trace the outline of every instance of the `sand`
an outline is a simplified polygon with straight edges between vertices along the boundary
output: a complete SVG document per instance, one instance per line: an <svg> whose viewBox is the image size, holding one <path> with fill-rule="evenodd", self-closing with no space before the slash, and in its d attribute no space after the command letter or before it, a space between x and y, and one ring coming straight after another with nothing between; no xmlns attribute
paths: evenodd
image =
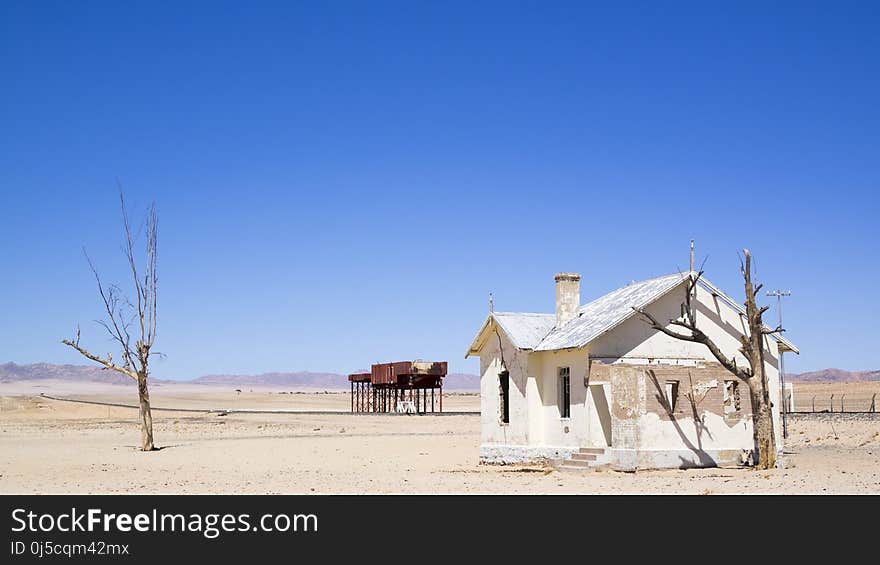
<svg viewBox="0 0 880 565"><path fill-rule="evenodd" d="M137 399L131 387L94 384L80 387L42 382L39 386L0 384L0 493L525 493L651 493L655 494L794 493L880 493L880 420L869 416L832 415L790 417L791 436L785 447L785 468L767 471L736 468L647 471L629 473L601 470L571 473L536 465L510 466L485 466L478 463L479 418L477 414L434 416L350 415L348 393L294 393L271 390L243 390L240 394L227 389L180 385L154 387L152 394L155 407L211 409L223 408L338 411L330 414L255 414L154 411L155 438L162 450L145 454L136 449L139 438L135 409L63 402L39 397L39 392L90 400L131 403ZM455 394L443 399L446 410L478 411L480 398L475 394Z"/></svg>
<svg viewBox="0 0 880 565"><path fill-rule="evenodd" d="M861 382L836 383L832 382L793 382L795 403L795 411L811 412L816 411L832 411L832 405L835 412L841 411L841 405L845 411L870 411L873 404L875 411L880 411L880 381L867 381Z"/></svg>

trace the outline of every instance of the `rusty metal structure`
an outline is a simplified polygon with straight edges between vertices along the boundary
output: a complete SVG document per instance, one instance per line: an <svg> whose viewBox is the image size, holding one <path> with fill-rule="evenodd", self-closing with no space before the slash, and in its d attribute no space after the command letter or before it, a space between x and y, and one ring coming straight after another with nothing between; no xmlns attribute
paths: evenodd
<svg viewBox="0 0 880 565"><path fill-rule="evenodd" d="M403 361L399 362L373 364L369 373L355 373L348 376L351 387L351 412L356 413L412 413L421 414L431 412L443 412L442 381L447 373L447 362Z"/></svg>

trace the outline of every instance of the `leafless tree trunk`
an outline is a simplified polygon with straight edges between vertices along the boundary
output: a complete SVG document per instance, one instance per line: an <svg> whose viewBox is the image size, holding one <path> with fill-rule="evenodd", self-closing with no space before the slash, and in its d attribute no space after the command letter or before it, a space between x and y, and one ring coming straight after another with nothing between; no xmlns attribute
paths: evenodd
<svg viewBox="0 0 880 565"><path fill-rule="evenodd" d="M85 255L97 283L99 293L104 303L107 319L98 322L109 334L121 349L122 365L114 363L111 352L104 357L93 354L80 345L80 331L78 326L74 340L63 339L62 343L76 350L85 357L100 364L105 368L125 374L136 382L139 399L139 418L142 433L141 450L146 451L154 450L152 422L148 385L150 356L158 354L152 350L156 334L157 310L157 220L155 204L151 206L145 223L146 243L143 272L139 272L137 259L134 247L136 236L133 232L125 206L124 196L120 190L120 202L124 228L125 242L124 249L133 282L136 299L134 303L122 295L120 288L114 285L105 288L91 259Z"/></svg>
<svg viewBox="0 0 880 565"><path fill-rule="evenodd" d="M653 328L673 338L704 344L722 366L744 382L748 388L752 407L753 437L757 458L756 467L762 469L776 467L775 433L772 416L772 407L765 368L764 341L767 334L783 332L782 327L771 330L763 326L762 317L768 306L757 307L756 296L763 285L754 286L751 277L751 255L748 249L743 249L744 260L741 264L741 270L744 278L746 315L748 323L748 334L742 336L739 350L749 362L749 368L737 366L735 357L728 358L712 340L697 327L695 307L692 302L697 284L703 272L691 273L687 284L684 309L681 317L662 324L644 309L635 309ZM670 330L668 325L684 328L686 333Z"/></svg>

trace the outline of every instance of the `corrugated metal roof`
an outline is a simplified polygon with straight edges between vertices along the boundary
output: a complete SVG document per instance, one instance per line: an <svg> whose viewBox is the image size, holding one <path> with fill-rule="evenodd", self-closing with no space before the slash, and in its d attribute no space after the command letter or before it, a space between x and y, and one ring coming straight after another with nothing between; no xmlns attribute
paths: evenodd
<svg viewBox="0 0 880 565"><path fill-rule="evenodd" d="M526 313L502 312L494 312L492 316L515 346L520 349L534 349L541 341L554 327L556 319L554 314Z"/></svg>
<svg viewBox="0 0 880 565"><path fill-rule="evenodd" d="M582 347L591 341L624 321L634 314L632 307L642 308L674 288L687 277L689 273L677 273L630 284L607 294L591 302L580 308L576 317L560 328L553 329L534 349L540 351L574 348Z"/></svg>
<svg viewBox="0 0 880 565"><path fill-rule="evenodd" d="M539 351L580 348L619 325L635 314L632 308L644 308L675 288L693 273L686 272L671 274L630 284L609 293L581 307L576 317L560 328L555 327L555 314L500 312L490 314L471 346L466 356L473 353L480 336L492 318L496 321L517 348ZM703 277L699 283L712 293L721 296L731 307L744 314L744 308ZM788 350L799 353L795 345L779 334L770 334Z"/></svg>

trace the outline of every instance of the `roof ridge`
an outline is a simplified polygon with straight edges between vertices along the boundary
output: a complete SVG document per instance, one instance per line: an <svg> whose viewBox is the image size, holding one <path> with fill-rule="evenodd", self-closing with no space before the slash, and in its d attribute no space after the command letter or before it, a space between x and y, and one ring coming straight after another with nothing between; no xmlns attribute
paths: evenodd
<svg viewBox="0 0 880 565"><path fill-rule="evenodd" d="M538 316L556 316L552 313L528 312L523 312L501 311L496 311L491 314L502 315L506 314L513 315Z"/></svg>
<svg viewBox="0 0 880 565"><path fill-rule="evenodd" d="M689 271L687 272L681 272L671 273L638 281L633 281L623 286L619 287L607 292L600 296L578 307L579 313L591 304L601 300L614 293L636 285L641 285L667 278L677 276L681 279L693 272Z"/></svg>
<svg viewBox="0 0 880 565"><path fill-rule="evenodd" d="M477 340L492 318L497 316L497 322L517 348L541 351L581 347L587 343L608 332L634 315L633 307L643 307L677 288L687 277L697 274L692 271L679 271L639 281L634 281L626 285L610 291L578 308L578 314L561 327L555 326L555 313L521 312L491 312L471 347L470 354ZM737 302L703 276L700 283L711 292L718 295L735 310L744 310ZM785 344L791 351L799 352L794 345L782 334L769 334L778 341ZM589 309L589 316L583 317Z"/></svg>
<svg viewBox="0 0 880 565"><path fill-rule="evenodd" d="M631 307L643 307L680 285L689 273L675 273L631 283L613 290L586 304L578 309L578 315L560 327L556 327L541 340L535 350L550 350L579 347L612 329L630 317L634 312Z"/></svg>

